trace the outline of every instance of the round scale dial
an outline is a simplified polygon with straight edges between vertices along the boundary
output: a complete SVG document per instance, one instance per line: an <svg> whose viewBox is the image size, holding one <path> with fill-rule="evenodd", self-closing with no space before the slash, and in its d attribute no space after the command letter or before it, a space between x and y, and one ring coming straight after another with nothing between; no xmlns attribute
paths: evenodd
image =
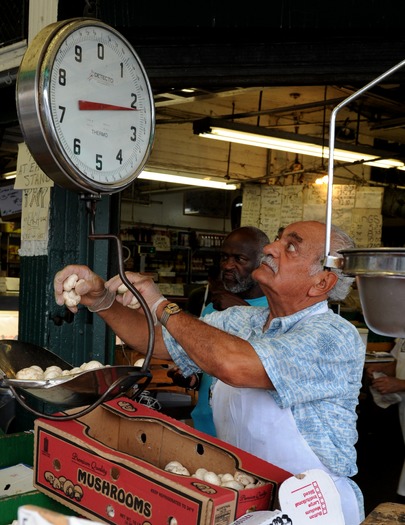
<svg viewBox="0 0 405 525"><path fill-rule="evenodd" d="M57 183L67 188L82 192L111 193L121 190L130 184L142 170L150 154L154 136L155 117L152 91L146 73L138 56L127 40L114 29L97 20L75 19L52 24L41 31L28 48L21 65L17 82L17 107L20 123L26 143L36 161L46 174Z"/></svg>

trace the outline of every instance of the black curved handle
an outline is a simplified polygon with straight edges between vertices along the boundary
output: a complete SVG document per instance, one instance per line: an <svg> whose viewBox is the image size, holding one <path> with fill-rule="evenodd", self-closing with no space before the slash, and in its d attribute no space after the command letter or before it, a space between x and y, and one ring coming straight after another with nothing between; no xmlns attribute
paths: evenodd
<svg viewBox="0 0 405 525"><path fill-rule="evenodd" d="M148 326L148 344L147 351L145 355L145 359L141 369L143 371L148 369L152 357L155 337L154 321L149 308L145 300L138 290L133 285L126 276L124 266L122 252L122 243L118 236L111 234L95 234L93 233L89 235L89 239L95 240L99 239L106 240L112 240L116 242L118 255L118 270L122 281L138 300L144 311Z"/></svg>

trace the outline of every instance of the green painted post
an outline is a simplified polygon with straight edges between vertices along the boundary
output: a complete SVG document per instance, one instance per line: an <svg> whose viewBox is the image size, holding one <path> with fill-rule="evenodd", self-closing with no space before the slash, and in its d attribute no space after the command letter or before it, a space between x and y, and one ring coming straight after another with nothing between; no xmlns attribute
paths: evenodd
<svg viewBox="0 0 405 525"><path fill-rule="evenodd" d="M117 273L115 250L106 240L88 240L91 216L85 202L79 194L55 186L52 190L49 220L48 255L21 256L20 294L19 303L19 340L41 345L54 352L74 366L93 359L112 364L114 355L114 335L96 315L91 313L84 307L80 307L79 312L74 316L64 307L59 307L54 300L53 279L56 272L67 264L78 263L87 264L99 274L106 278ZM120 213L119 196L104 196L96 202L95 225L95 234L119 233L119 219Z"/></svg>

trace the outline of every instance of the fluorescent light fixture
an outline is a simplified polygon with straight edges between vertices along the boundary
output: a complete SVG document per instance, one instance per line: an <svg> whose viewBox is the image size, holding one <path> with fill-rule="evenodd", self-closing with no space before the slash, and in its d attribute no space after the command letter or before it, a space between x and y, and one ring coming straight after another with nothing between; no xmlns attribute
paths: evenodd
<svg viewBox="0 0 405 525"><path fill-rule="evenodd" d="M321 177L316 179L315 182L315 184L319 185L328 184L328 179L329 181L328 175L325 175Z"/></svg>
<svg viewBox="0 0 405 525"><path fill-rule="evenodd" d="M9 171L11 172L4 173L2 176L3 179L12 179L16 178L16 171Z"/></svg>
<svg viewBox="0 0 405 525"><path fill-rule="evenodd" d="M224 120L212 118L205 118L194 122L193 127L194 133L202 137L277 150L316 157L325 158L329 156L329 147L323 144L322 139L276 130L270 130L266 128ZM359 162L371 166L388 169L393 168L405 170L404 162L390 157L392 153L375 149L367 146L357 147L337 142L334 151L334 159L340 161L348 163Z"/></svg>
<svg viewBox="0 0 405 525"><path fill-rule="evenodd" d="M197 186L225 190L237 190L240 185L211 179L212 178L203 178L195 176L195 177L163 173L145 170L137 177L140 179L144 179L154 181L172 183L190 186Z"/></svg>

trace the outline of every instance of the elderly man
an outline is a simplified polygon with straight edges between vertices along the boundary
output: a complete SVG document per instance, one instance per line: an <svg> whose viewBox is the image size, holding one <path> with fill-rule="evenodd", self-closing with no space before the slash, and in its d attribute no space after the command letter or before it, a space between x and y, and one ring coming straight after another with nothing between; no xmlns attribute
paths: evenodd
<svg viewBox="0 0 405 525"><path fill-rule="evenodd" d="M154 355L160 358L173 359L186 375L202 370L217 378L213 389L212 406L218 437L295 474L314 468L321 468L331 475L340 494L346 525L359 525L364 516L361 492L350 478L356 474L356 408L363 370L365 347L355 327L328 308L328 299L342 300L348 292L352 280L337 270L324 269L322 265L326 227L321 222L307 221L288 225L277 240L264 248L262 263L252 274L267 297L269 308L235 307L211 314L199 320L169 305L152 281L138 274L132 274L130 279L146 300L152 313L163 326L156 328ZM71 264L55 276L55 297L59 305L64 303L63 284L70 275L76 274L80 280L75 289L82 304L99 314L128 345L144 353L147 347L148 331L143 312L124 307L131 301L131 293L115 296L121 281L116 277L106 283L86 267ZM343 231L333 228L331 235L331 253L354 246L351 240Z"/></svg>

